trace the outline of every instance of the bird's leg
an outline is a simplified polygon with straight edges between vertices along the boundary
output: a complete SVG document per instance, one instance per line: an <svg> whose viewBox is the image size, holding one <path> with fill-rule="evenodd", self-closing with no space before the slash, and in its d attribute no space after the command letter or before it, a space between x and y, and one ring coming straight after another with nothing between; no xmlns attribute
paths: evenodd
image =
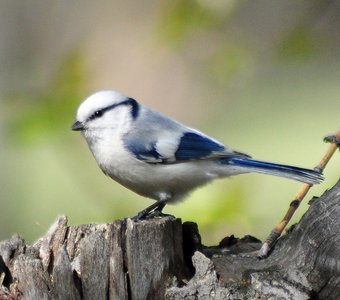
<svg viewBox="0 0 340 300"><path fill-rule="evenodd" d="M160 218L168 216L172 216L173 215L166 214L165 215L162 211L165 206L167 202L167 201L163 203L162 203L152 211L149 213L147 217L149 218L153 218L156 217Z"/></svg>
<svg viewBox="0 0 340 300"><path fill-rule="evenodd" d="M167 216L161 212L167 203L169 199L167 198L165 198L157 201L143 210L139 212L136 216L132 218L133 220L137 221L145 219L147 219L155 217L160 217Z"/></svg>

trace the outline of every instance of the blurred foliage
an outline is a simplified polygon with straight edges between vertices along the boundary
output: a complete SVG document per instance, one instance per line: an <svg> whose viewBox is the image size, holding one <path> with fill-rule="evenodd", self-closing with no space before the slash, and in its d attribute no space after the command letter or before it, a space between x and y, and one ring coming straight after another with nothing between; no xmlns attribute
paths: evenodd
<svg viewBox="0 0 340 300"><path fill-rule="evenodd" d="M161 37L177 45L180 43L185 41L188 35L197 29L197 27L205 27L211 25L212 21L215 19L211 12L205 9L198 1L192 0L183 1L181 0L176 0L168 3L166 8L163 9L163 13L161 17L161 23L159 27L161 30Z"/></svg>
<svg viewBox="0 0 340 300"><path fill-rule="evenodd" d="M12 95L11 104L15 109L16 113L11 121L11 137L17 141L27 143L36 142L44 138L49 134L53 135L60 134L65 131L65 125L74 118L74 113L80 101L84 98L87 80L87 74L85 66L85 57L78 51L74 51L66 56L57 69L48 86L41 92L36 95Z"/></svg>
<svg viewBox="0 0 340 300"><path fill-rule="evenodd" d="M160 32L161 38L167 42L177 47L187 42L190 35L197 34L201 29L203 33L207 30L211 32L218 30L227 21L232 9L238 3L235 1L211 1L183 0L175 0L167 3L160 14L160 25L157 27Z"/></svg>
<svg viewBox="0 0 340 300"><path fill-rule="evenodd" d="M301 19L293 19L283 25L276 26L275 18L264 25L261 22L261 14L256 10L257 6L250 1L234 1L177 0L167 3L161 11L158 29L161 39L177 50L186 48L188 58L204 66L199 72L206 72L208 76L217 82L227 84L236 76L242 76L255 66L261 68L269 62L275 61L283 64L292 63L303 63L319 56L328 47L333 47L323 39L322 30L317 30L318 22L324 22L325 15L329 14L335 4L331 1L314 0L310 5L311 9L307 10L301 15ZM248 20L240 22L239 15L248 6L254 8L254 21L248 16ZM264 28L264 32L254 30L257 39L252 37L253 27ZM333 18L335 23L337 18ZM273 13L277 12L274 8Z"/></svg>
<svg viewBox="0 0 340 300"><path fill-rule="evenodd" d="M320 50L318 44L319 46L319 42L316 37L316 36L312 34L310 29L305 26L301 26L294 28L288 33L287 37L282 39L277 48L278 59L283 59L284 61L289 60L299 61L299 62L303 61L308 60L314 57L318 54Z"/></svg>
<svg viewBox="0 0 340 300"><path fill-rule="evenodd" d="M213 74L212 79L224 84L230 80L233 76L238 75L245 72L250 69L250 67L253 63L253 56L249 50L243 45L235 43L233 44L226 43L225 45L221 45L207 63L208 67L207 69Z"/></svg>
<svg viewBox="0 0 340 300"><path fill-rule="evenodd" d="M204 68L199 72L205 72L212 81L219 82L224 84L235 76L240 74L249 68L253 60L253 54L250 48L246 46L246 41L234 40L232 35L228 35L228 25L233 12L238 8L241 2L233 1L204 1L190 0L188 1L180 0L168 2L164 7L160 16L160 23L157 27L160 33L160 37L168 46L173 47L177 50L186 48L193 52L191 56L190 53L188 59L204 64ZM202 49L207 50L205 56L201 56ZM195 48L190 48L193 47L189 44L193 44Z"/></svg>

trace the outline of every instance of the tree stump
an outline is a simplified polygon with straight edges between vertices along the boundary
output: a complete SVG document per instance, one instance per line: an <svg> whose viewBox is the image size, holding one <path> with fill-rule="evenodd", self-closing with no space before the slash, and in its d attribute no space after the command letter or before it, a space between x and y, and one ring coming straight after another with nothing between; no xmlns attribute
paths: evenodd
<svg viewBox="0 0 340 300"><path fill-rule="evenodd" d="M61 217L53 224L48 233L32 245L27 245L23 239L16 235L8 240L0 242L0 299L172 299L340 299L340 182L318 199L312 199L310 207L298 224L279 240L268 258L260 260L256 257L256 251L261 247L261 242L249 236L239 239L232 236L223 239L218 247L206 247L202 244L196 223L187 222L182 224L181 220L170 217L137 222L127 219L116 221L110 224L92 224L68 227L66 217Z"/></svg>

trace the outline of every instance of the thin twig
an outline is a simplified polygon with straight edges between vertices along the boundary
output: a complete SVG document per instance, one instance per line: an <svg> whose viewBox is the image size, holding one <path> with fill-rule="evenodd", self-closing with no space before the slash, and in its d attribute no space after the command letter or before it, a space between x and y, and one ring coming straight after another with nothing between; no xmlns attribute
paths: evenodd
<svg viewBox="0 0 340 300"><path fill-rule="evenodd" d="M310 189L314 185L305 183L301 187L297 193L293 201L291 202L288 210L283 218L272 231L262 246L258 253L258 257L261 258L267 257L269 252L284 230L289 222L302 201ZM325 142L326 141L331 143L325 154L318 164L314 169L319 172L322 173L324 169L335 152L340 146L340 130L334 136L330 136L325 138Z"/></svg>

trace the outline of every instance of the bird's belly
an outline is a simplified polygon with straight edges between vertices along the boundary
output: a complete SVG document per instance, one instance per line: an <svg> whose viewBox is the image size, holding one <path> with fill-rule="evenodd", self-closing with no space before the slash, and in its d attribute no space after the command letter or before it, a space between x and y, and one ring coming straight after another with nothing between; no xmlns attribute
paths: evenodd
<svg viewBox="0 0 340 300"><path fill-rule="evenodd" d="M132 155L128 154L118 138L103 145L106 141L100 140L96 143L89 145L92 152L97 162L104 173L127 188L143 196L158 200L163 198L165 194L173 201L180 199L187 195L190 191L220 176L220 166L209 161L197 161L169 164L150 164L137 159ZM113 155L112 151L113 147L115 150Z"/></svg>
<svg viewBox="0 0 340 300"><path fill-rule="evenodd" d="M195 188L204 184L216 177L214 174L207 173L204 168L197 166L197 164L188 163L172 164L165 165L161 164L149 164L132 158L127 161L120 160L112 163L109 168L102 167L103 171L113 179L129 189L143 196L158 200L166 195L174 201L183 197Z"/></svg>

